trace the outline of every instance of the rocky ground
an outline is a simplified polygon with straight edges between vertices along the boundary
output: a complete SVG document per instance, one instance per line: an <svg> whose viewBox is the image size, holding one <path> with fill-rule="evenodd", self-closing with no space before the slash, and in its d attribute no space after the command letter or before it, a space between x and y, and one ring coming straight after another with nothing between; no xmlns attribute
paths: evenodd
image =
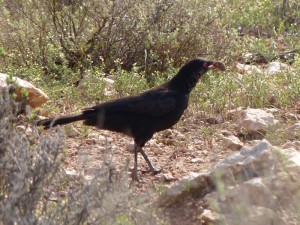
<svg viewBox="0 0 300 225"><path fill-rule="evenodd" d="M151 188L155 189L158 184L171 184L185 175L189 172L195 172L200 173L205 172L211 168L219 161L234 153L237 149L231 149L223 146L222 131L227 130L234 132L235 127L231 123L221 124L209 124L204 117L191 115L187 112L180 123L171 129L158 133L148 142L144 148L150 159L156 167L163 169L161 173L155 176L149 173L144 174L140 173L141 183L132 183L137 193L142 193ZM69 154L67 168L77 170L81 170L87 175L93 175L93 170L104 160L108 158L115 165L121 169L125 166L129 159L129 167L133 168L133 143L132 139L121 134L93 129L89 131L86 138L83 138L78 135L82 128L76 128L72 126L67 133L69 136L67 139L67 147ZM147 170L147 165L140 154L138 160L140 170Z"/></svg>
<svg viewBox="0 0 300 225"><path fill-rule="evenodd" d="M299 182L300 166L300 107L299 102L288 108L276 108L262 109L238 108L226 113L226 119L221 115L207 116L207 113L196 112L192 105L185 113L178 124L171 129L156 134L146 145L144 149L150 159L157 168L162 168L162 172L157 175L139 173L141 182L131 182L130 186L137 199L145 197L148 206L156 207L159 216L170 224L178 225L199 224L262 224L286 224L295 225L300 224L300 186ZM112 165L119 171L127 171L130 178L133 165L133 143L132 139L116 133L88 128L77 123L65 126L67 155L64 167L67 177L76 178L80 174L87 180L93 179L101 170L101 166L108 163ZM241 65L237 64L237 69L240 74L260 73L255 66ZM290 69L278 64L271 64L267 71L269 75L273 74L275 69ZM139 170L147 170L147 165L139 155Z"/></svg>
<svg viewBox="0 0 300 225"><path fill-rule="evenodd" d="M208 118L199 114L195 115L187 111L181 121L174 128L156 134L144 149L155 166L163 169L161 174L154 176L150 174L139 174L142 182L131 182L132 189L137 196L156 196L148 200L154 204L159 203L162 213L161 217L168 220L172 224L207 224L211 223L241 224L239 218L245 216L244 207L239 217L229 217L236 212L236 208L223 214L221 209L230 201L239 202L239 192L244 191L239 189L240 184L249 188L244 182L255 182L251 179L266 173L261 169L254 169L259 171L257 175L250 175L241 181L224 185L224 193L215 191L217 187L214 174L209 178L212 184L202 183L196 180L204 174L212 173L217 164L235 154L240 154L241 148L251 148L260 143L263 136L273 138L272 134L268 136L268 126L273 126L289 121L290 124L281 136L290 137L290 141L286 140L283 142L292 143L296 152L300 150L299 137L299 110L296 106L288 112L284 110L272 109L259 110L243 109L232 110L225 122L215 118ZM120 170L124 169L129 161L129 168L133 167L132 140L120 134L93 129L84 132L81 125L72 125L66 128L68 157L66 163L66 173L71 176L81 173L88 179L96 176L102 162L108 161L114 165ZM287 215L285 220L280 220L274 216L278 211L269 206L249 201L249 195L244 202L247 206L247 214L253 217L248 224L296 224L300 214ZM265 189L273 193L271 188L266 188L262 191L259 186L266 186L265 182L260 181L248 193L259 194L257 198L281 198L281 193L264 196ZM244 158L237 162L233 162L231 166L241 168L245 161L254 160L261 162L261 155L254 155ZM147 166L142 157L139 155L139 170L146 170ZM270 143L261 150L273 156L271 144ZM294 187L292 195L300 200L300 192L296 192ZM271 162L262 160L262 164L266 164L273 168L274 160ZM194 191L187 195L181 194L191 187ZM241 135L241 131L253 134L246 136ZM211 207L213 198L218 207ZM227 175L234 172L229 168ZM298 170L300 165L299 157L297 162ZM246 172L249 168L237 170ZM299 182L292 185L300 187ZM275 179L273 175L267 179ZM175 193L171 192L175 186ZM225 197L218 203L218 199ZM280 209L282 213L287 209ZM289 178L282 176L283 180ZM227 182L226 179L219 182ZM265 218L265 214L271 215ZM279 203L275 201L271 204ZM285 223L288 219L290 223ZM279 139L274 141L278 143ZM182 180L184 176L188 177Z"/></svg>

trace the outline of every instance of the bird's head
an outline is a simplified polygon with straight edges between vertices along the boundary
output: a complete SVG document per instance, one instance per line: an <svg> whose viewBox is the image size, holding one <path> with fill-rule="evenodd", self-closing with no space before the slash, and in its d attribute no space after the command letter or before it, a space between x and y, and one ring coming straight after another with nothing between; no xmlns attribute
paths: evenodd
<svg viewBox="0 0 300 225"><path fill-rule="evenodd" d="M211 61L200 58L196 58L191 60L184 65L179 71L176 76L172 79L171 84L177 86L177 88L179 88L183 91L189 93L195 86L199 80L201 76L207 72L209 70L218 70L223 71L225 70L225 66L222 62L218 61Z"/></svg>

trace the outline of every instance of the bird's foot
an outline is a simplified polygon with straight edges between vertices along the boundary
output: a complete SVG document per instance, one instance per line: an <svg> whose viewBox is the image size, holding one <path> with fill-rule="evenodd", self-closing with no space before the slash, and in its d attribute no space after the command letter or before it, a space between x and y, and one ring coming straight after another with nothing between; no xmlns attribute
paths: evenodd
<svg viewBox="0 0 300 225"><path fill-rule="evenodd" d="M147 170L143 170L141 171L143 174L151 172L151 174L152 172L154 176L155 175L159 174L162 170L163 169L158 169L154 167L151 168Z"/></svg>

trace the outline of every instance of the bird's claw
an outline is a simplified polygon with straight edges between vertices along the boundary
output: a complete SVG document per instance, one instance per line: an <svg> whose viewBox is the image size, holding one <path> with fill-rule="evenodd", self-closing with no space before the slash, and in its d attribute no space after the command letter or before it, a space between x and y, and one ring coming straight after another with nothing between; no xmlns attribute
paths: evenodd
<svg viewBox="0 0 300 225"><path fill-rule="evenodd" d="M158 169L154 167L155 168L151 168L147 170L143 170L141 171L143 174L151 172L152 173L154 174L152 175L156 175L160 173L161 173L162 169Z"/></svg>

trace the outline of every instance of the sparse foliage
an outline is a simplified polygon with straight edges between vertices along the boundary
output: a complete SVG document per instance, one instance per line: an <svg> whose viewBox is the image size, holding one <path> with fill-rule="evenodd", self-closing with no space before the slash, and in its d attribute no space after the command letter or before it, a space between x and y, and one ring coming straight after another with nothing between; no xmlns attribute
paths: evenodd
<svg viewBox="0 0 300 225"><path fill-rule="evenodd" d="M118 172L110 162L109 160L105 160L103 164L99 165L99 169L94 178L88 179L80 174L73 180L68 177L63 167L65 152L63 148L63 135L61 130L57 130L52 134L40 135L38 130L34 127L28 126L17 126L17 118L13 113L13 108L15 104L8 93L4 93L0 98L0 103L2 107L0 109L0 167L1 171L0 180L0 224L96 224L159 224L157 218L149 213L144 213L148 210L143 207L144 212L141 213L142 206L138 204L132 199L130 190L128 187L128 180L125 168L123 172Z"/></svg>

